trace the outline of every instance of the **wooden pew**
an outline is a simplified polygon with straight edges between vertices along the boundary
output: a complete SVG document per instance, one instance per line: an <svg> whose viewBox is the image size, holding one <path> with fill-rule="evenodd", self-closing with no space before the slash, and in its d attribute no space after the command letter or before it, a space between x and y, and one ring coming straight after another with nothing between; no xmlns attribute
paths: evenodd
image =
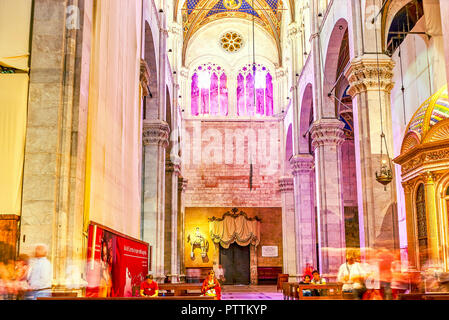
<svg viewBox="0 0 449 320"><path fill-rule="evenodd" d="M344 300L343 295L342 288L342 284L332 283L320 285L306 284L299 284L297 288L298 294L298 299L301 300ZM317 296L303 296L303 290L307 290L311 290L318 289L321 295Z"/></svg>
<svg viewBox="0 0 449 320"><path fill-rule="evenodd" d="M299 283L297 282L283 282L282 287L283 294L284 300L294 300L298 298L298 294L297 289L299 285Z"/></svg>
<svg viewBox="0 0 449 320"><path fill-rule="evenodd" d="M106 298L94 297L47 297L37 298L37 300L196 300L214 300L214 297L206 296L160 296L158 297L110 297Z"/></svg>
<svg viewBox="0 0 449 320"><path fill-rule="evenodd" d="M164 291L173 291L173 295L176 296L187 296L192 294L199 295L202 287L202 284L194 283L165 283L161 284L158 284L159 288L159 292ZM197 291L199 292L192 293L188 293L188 291Z"/></svg>

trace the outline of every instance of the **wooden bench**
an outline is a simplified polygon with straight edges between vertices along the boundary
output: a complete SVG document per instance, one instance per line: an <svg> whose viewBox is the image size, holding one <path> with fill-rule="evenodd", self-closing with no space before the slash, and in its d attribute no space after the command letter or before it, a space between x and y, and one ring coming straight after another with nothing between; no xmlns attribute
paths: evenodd
<svg viewBox="0 0 449 320"><path fill-rule="evenodd" d="M344 300L343 295L342 288L342 284L332 283L320 285L306 284L299 284L297 288L298 294L298 299L301 300ZM303 290L319 290L320 295L312 296L303 296Z"/></svg>
<svg viewBox="0 0 449 320"><path fill-rule="evenodd" d="M284 281L285 282L288 282L289 276L289 274L278 274L277 283L277 291L278 291L282 290Z"/></svg>
<svg viewBox="0 0 449 320"><path fill-rule="evenodd" d="M37 298L37 300L214 300L214 297L206 296L161 296L157 297L110 297L106 298L94 297L47 297Z"/></svg>
<svg viewBox="0 0 449 320"><path fill-rule="evenodd" d="M194 293L188 293L188 291L200 291L196 293L193 294L198 295L201 293L202 284L194 283L165 283L161 284L158 284L159 288L159 292L164 291L168 291L166 292L170 294L172 290L173 291L173 295L176 296L187 296L192 294Z"/></svg>
<svg viewBox="0 0 449 320"><path fill-rule="evenodd" d="M299 283L297 282L285 282L282 284L282 288L284 300L294 300L298 298L298 294L297 289L299 285Z"/></svg>

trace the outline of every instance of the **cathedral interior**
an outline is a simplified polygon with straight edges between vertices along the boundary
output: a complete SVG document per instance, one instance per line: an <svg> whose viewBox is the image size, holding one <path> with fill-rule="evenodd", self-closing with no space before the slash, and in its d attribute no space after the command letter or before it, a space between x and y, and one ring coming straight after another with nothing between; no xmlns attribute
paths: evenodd
<svg viewBox="0 0 449 320"><path fill-rule="evenodd" d="M224 269L222 285L228 291L240 284L258 289L278 285L280 277L289 283L301 282L307 270L316 270L330 283L340 283L339 271L352 251L361 264L381 260L380 272L402 276L404 286L394 287L392 279L380 279L380 288L386 282L404 294L449 292L449 53L449 0L5 0L0 1L0 286L8 281L6 267L25 256L32 258L37 244L46 246L51 267L51 291L71 292L78 296L133 296L144 277L150 273L158 284L194 284L204 281L210 270ZM110 270L106 279L99 273Z"/></svg>

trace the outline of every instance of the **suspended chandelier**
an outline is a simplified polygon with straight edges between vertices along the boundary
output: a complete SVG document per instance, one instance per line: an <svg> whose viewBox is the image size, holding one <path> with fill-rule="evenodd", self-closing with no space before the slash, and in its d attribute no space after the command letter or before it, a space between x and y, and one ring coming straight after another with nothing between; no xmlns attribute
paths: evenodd
<svg viewBox="0 0 449 320"><path fill-rule="evenodd" d="M381 131L380 138L381 142L380 147L379 171L375 171L376 180L384 186L384 190L386 191L386 186L393 180L393 176L392 171L391 162L388 150L388 147L384 131L383 124L382 101L381 95L380 80L380 73L379 52L378 48L377 27L375 26L376 18L373 18L372 23L374 25L376 44L377 70L378 81L379 101L380 117ZM386 159L384 158L383 147L385 143Z"/></svg>

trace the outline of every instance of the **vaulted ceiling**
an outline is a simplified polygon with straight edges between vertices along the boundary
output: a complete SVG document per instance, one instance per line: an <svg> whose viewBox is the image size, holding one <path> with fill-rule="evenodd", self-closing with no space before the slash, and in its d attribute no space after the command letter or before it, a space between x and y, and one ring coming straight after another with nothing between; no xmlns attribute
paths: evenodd
<svg viewBox="0 0 449 320"><path fill-rule="evenodd" d="M280 57L281 49L280 40L282 16L285 10L282 0L186 0L182 8L181 7L184 38L183 59L185 61L185 53L189 41L195 33L208 23L225 18L238 18L245 19L258 24L272 37L276 44Z"/></svg>

